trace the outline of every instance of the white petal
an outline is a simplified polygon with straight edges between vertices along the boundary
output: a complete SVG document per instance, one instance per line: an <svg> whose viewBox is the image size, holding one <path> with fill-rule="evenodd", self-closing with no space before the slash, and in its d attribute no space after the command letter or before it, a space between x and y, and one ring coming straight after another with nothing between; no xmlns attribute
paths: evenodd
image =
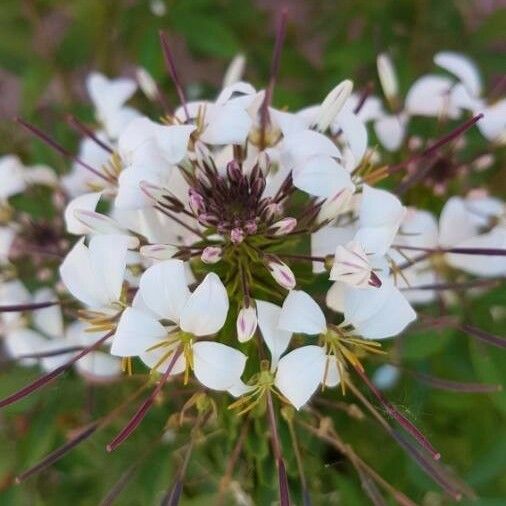
<svg viewBox="0 0 506 506"><path fill-rule="evenodd" d="M446 253L445 260L454 267L475 275L487 277L506 276L506 256L478 255L472 255L452 253ZM494 249L506 249L506 228L502 227L497 227L485 234L468 239L457 244L456 247L467 248Z"/></svg>
<svg viewBox="0 0 506 506"><path fill-rule="evenodd" d="M466 201L460 197L451 197L444 206L441 212L439 223L439 241L441 246L447 247L455 245L478 234L478 228L479 224L473 218L472 213L469 213L466 205Z"/></svg>
<svg viewBox="0 0 506 506"><path fill-rule="evenodd" d="M64 333L63 328L63 319L61 309L59 305L48 307L34 311L32 315L34 326L48 337L53 338L63 338ZM49 289L39 289L34 295L33 302L37 303L57 300L55 293Z"/></svg>
<svg viewBox="0 0 506 506"><path fill-rule="evenodd" d="M0 226L0 264L4 263L8 263L11 247L13 243L16 236L15 230L9 227Z"/></svg>
<svg viewBox="0 0 506 506"><path fill-rule="evenodd" d="M324 333L327 327L325 317L321 309L314 299L308 294L301 290L291 290L285 300L283 304L278 324L281 329L293 332L299 332L312 335Z"/></svg>
<svg viewBox="0 0 506 506"><path fill-rule="evenodd" d="M126 258L130 239L128 236L115 234L113 235L98 235L91 238L89 247L91 263L95 274L101 284L102 289L109 302L114 302L118 301L120 297L125 273L126 263Z"/></svg>
<svg viewBox="0 0 506 506"><path fill-rule="evenodd" d="M111 348L111 354L122 357L137 356L145 352L151 347L166 337L167 332L163 326L149 315L137 309L131 308L127 308L123 313L119 321L118 326L114 335Z"/></svg>
<svg viewBox="0 0 506 506"><path fill-rule="evenodd" d="M411 87L406 97L405 105L407 110L410 114L431 117L448 116L452 118L458 117L458 112L453 107L450 98L450 92L453 85L453 81L445 77L434 75L427 75L418 79Z"/></svg>
<svg viewBox="0 0 506 506"><path fill-rule="evenodd" d="M283 151L281 157L282 164L287 168L292 169L296 163L315 155L326 155L335 158L340 158L341 154L338 148L329 138L322 134L309 130L302 130L286 136L283 141Z"/></svg>
<svg viewBox="0 0 506 506"><path fill-rule="evenodd" d="M155 130L155 135L158 145L162 152L168 163L173 164L177 164L186 156L189 139L191 134L195 129L195 127L190 125L174 125L172 126L160 126Z"/></svg>
<svg viewBox="0 0 506 506"><path fill-rule="evenodd" d="M312 195L322 197L329 197L346 188L353 189L353 185L349 173L337 162L332 158L326 155L316 155L303 160L294 166L293 179L294 185L298 188Z"/></svg>
<svg viewBox="0 0 506 506"><path fill-rule="evenodd" d="M368 137L367 130L363 122L352 112L344 110L336 117L336 125L342 129L344 139L349 146L355 160L355 166L359 164L363 157L367 149Z"/></svg>
<svg viewBox="0 0 506 506"><path fill-rule="evenodd" d="M88 354L81 359L76 364L76 369L86 380L93 382L100 382L112 380L121 374L121 361L103 352L99 352L95 351Z"/></svg>
<svg viewBox="0 0 506 506"><path fill-rule="evenodd" d="M206 387L215 390L227 390L237 384L244 370L247 358L244 354L235 349L220 343L210 342L196 342L192 347L193 355L193 367L196 378Z"/></svg>
<svg viewBox="0 0 506 506"><path fill-rule="evenodd" d="M407 120L403 117L399 115L386 115L375 121L374 126L375 133L383 147L389 151L397 151L401 146L405 137Z"/></svg>
<svg viewBox="0 0 506 506"><path fill-rule="evenodd" d="M148 268L141 277L139 285L139 291L145 304L162 319L169 319L176 323L179 323L183 309L190 295L185 272L184 263L180 260L167 260L158 263Z"/></svg>
<svg viewBox="0 0 506 506"><path fill-rule="evenodd" d="M6 199L13 195L23 192L26 186L25 177L25 168L17 156L11 155L0 157L0 199Z"/></svg>
<svg viewBox="0 0 506 506"><path fill-rule="evenodd" d="M99 110L107 110L116 109L123 105L135 92L137 86L135 81L126 78L108 79L102 74L95 72L89 75L86 82L87 89L94 104Z"/></svg>
<svg viewBox="0 0 506 506"><path fill-rule="evenodd" d="M256 300L258 319L258 325L262 334L263 339L269 349L271 356L271 370L275 370L280 357L284 352L288 346L292 336L292 333L279 328L278 324L281 311L281 307L266 301Z"/></svg>
<svg viewBox="0 0 506 506"><path fill-rule="evenodd" d="M4 342L7 353L12 357L16 358L22 355L34 354L43 351L47 343L46 339L38 333L30 329L22 328L9 332L5 335ZM37 364L37 359L29 358L19 360L20 365L29 366Z"/></svg>
<svg viewBox="0 0 506 506"><path fill-rule="evenodd" d="M333 387L337 386L340 382L340 375L339 370L337 366L337 358L333 355L326 355L326 369L324 373L324 382L327 387Z"/></svg>
<svg viewBox="0 0 506 506"><path fill-rule="evenodd" d="M477 123L477 125L481 132L488 140L498 142L505 143L504 139L506 138L506 99L501 99L501 100L483 110L484 117Z"/></svg>
<svg viewBox="0 0 506 506"><path fill-rule="evenodd" d="M335 312L344 313L344 300L345 284L338 282L333 283L326 296L326 305Z"/></svg>
<svg viewBox="0 0 506 506"><path fill-rule="evenodd" d="M198 336L202 336L214 334L222 328L225 322L229 308L229 304L227 292L219 277L214 273L209 273L188 299L182 311L180 321L180 325L183 330Z"/></svg>
<svg viewBox="0 0 506 506"><path fill-rule="evenodd" d="M152 369L156 367L157 371L162 374L166 372L173 357L173 353L178 346L178 342L170 346L155 349L144 353L140 355L140 359L149 367ZM176 360L171 369L170 375L172 376L182 373L186 368L186 361L184 355L180 354Z"/></svg>
<svg viewBox="0 0 506 506"><path fill-rule="evenodd" d="M221 106L215 106L208 112L209 122L206 128L200 138L202 142L212 145L239 144L243 144L248 135L252 124L252 120L250 116L243 108L233 104L228 104Z"/></svg>
<svg viewBox="0 0 506 506"><path fill-rule="evenodd" d="M359 214L359 221L360 227L355 238L358 240L367 254L372 254L381 255L385 254L393 240L405 215L406 211L397 197L389 192L364 185Z"/></svg>
<svg viewBox="0 0 506 506"><path fill-rule="evenodd" d="M367 339L383 339L397 335L411 322L416 318L416 313L403 295L392 283L390 279L382 279L382 286L378 288L364 289L346 288L344 300L344 313L346 322L352 324L360 336Z"/></svg>
<svg viewBox="0 0 506 506"><path fill-rule="evenodd" d="M97 309L108 304L109 300L103 289L102 283L95 272L92 263L89 250L84 244L84 237L75 245L67 255L60 267L60 276L68 291L77 299L87 305Z"/></svg>
<svg viewBox="0 0 506 506"><path fill-rule="evenodd" d="M293 405L297 409L299 409L308 402L311 397L315 392L322 380L325 368L326 357L323 348L311 345L298 348L289 353L280 359L275 379L275 384L278 389Z"/></svg>
<svg viewBox="0 0 506 506"><path fill-rule="evenodd" d="M89 228L77 219L75 215L75 210L83 210L94 211L101 196L101 192L94 192L81 195L71 200L65 210L64 216L67 232L78 235L83 235L89 233Z"/></svg>
<svg viewBox="0 0 506 506"><path fill-rule="evenodd" d="M474 62L464 55L455 52L447 51L437 53L434 57L434 62L439 66L456 76L466 87L471 95L478 96L481 94L481 80L479 72Z"/></svg>

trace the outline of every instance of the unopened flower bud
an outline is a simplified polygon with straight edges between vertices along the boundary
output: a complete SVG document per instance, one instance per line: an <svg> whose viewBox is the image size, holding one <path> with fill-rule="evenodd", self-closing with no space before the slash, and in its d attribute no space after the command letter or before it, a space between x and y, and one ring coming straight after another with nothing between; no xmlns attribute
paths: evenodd
<svg viewBox="0 0 506 506"><path fill-rule="evenodd" d="M268 261L267 265L272 276L278 284L288 290L292 290L296 285L296 280L294 275L292 271L285 263L274 257L273 259Z"/></svg>
<svg viewBox="0 0 506 506"><path fill-rule="evenodd" d="M353 193L349 188L345 188L326 200L323 204L319 212L317 219L318 224L331 221L338 217L341 214L347 211L349 207Z"/></svg>
<svg viewBox="0 0 506 506"><path fill-rule="evenodd" d="M275 236L280 236L285 235L289 233L294 230L297 225L297 220L292 217L287 217L280 220L270 226L268 231Z"/></svg>
<svg viewBox="0 0 506 506"><path fill-rule="evenodd" d="M136 70L136 77L140 88L147 98L151 100L156 100L159 94L157 85L155 81L151 75L146 69L142 67L138 67Z"/></svg>
<svg viewBox="0 0 506 506"><path fill-rule="evenodd" d="M215 215L211 213L202 213L198 215L198 220L202 225L210 227L214 227L214 226L218 225L219 221L218 217Z"/></svg>
<svg viewBox="0 0 506 506"><path fill-rule="evenodd" d="M347 100L350 96L353 89L353 83L349 80L345 80L339 84L329 93L321 104L318 116L316 120L316 126L317 130L324 132L331 124L341 110Z"/></svg>
<svg viewBox="0 0 506 506"><path fill-rule="evenodd" d="M258 227L256 222L254 221L256 220L251 220L246 223L245 224L243 228L248 235L255 234L257 230Z"/></svg>
<svg viewBox="0 0 506 506"><path fill-rule="evenodd" d="M209 264L214 264L220 261L222 257L222 251L221 247L217 246L209 246L205 248L202 253L201 259L204 263Z"/></svg>
<svg viewBox="0 0 506 506"><path fill-rule="evenodd" d="M238 317L236 322L237 334L239 342L246 342L252 338L256 330L258 322L256 308L252 306L244 307L239 311Z"/></svg>
<svg viewBox="0 0 506 506"><path fill-rule="evenodd" d="M377 61L377 68L380 82L384 93L386 97L389 101L396 98L398 94L398 83L397 78L392 62L390 58L387 54L383 53L378 56Z"/></svg>
<svg viewBox="0 0 506 506"><path fill-rule="evenodd" d="M227 165L227 169L226 167L228 177L231 181L235 182L239 182L242 178L243 176L240 165L239 164L236 160L231 160Z"/></svg>
<svg viewBox="0 0 506 506"><path fill-rule="evenodd" d="M282 212L282 205L278 203L271 203L266 206L264 210L264 216L267 221L273 218Z"/></svg>
<svg viewBox="0 0 506 506"><path fill-rule="evenodd" d="M204 203L204 199L201 194L192 188L190 188L189 193L189 204L192 211L195 215L199 215L205 209Z"/></svg>
<svg viewBox="0 0 506 506"><path fill-rule="evenodd" d="M334 281L339 281L357 288L366 288L370 286L381 286L381 282L378 277L374 273L374 282L370 283L372 273L372 268L368 259L361 245L356 241L352 241L344 246L337 246L334 263L330 273L330 279Z"/></svg>
<svg viewBox="0 0 506 506"><path fill-rule="evenodd" d="M156 260L166 260L171 258L178 252L178 248L174 246L170 245L160 244L153 244L140 247L140 253L143 257Z"/></svg>
<svg viewBox="0 0 506 506"><path fill-rule="evenodd" d="M239 244L240 243L244 240L245 236L245 235L244 231L240 228L234 228L230 233L230 237L231 241L235 244Z"/></svg>

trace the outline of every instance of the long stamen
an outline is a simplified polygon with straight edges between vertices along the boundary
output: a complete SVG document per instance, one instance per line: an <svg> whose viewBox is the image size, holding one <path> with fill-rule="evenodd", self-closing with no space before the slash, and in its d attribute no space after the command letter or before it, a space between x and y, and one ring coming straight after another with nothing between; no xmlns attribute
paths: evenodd
<svg viewBox="0 0 506 506"><path fill-rule="evenodd" d="M62 348L43 352L31 353L24 354L18 355L13 360L33 359L46 358L74 352L83 350L83 346L71 346Z"/></svg>
<svg viewBox="0 0 506 506"><path fill-rule="evenodd" d="M490 280L473 280L468 282L458 283L438 283L414 286L410 286L401 288L401 290L405 291L416 290L432 290L436 291L453 290L460 290L470 288L488 287L492 287L497 286L500 282L500 280Z"/></svg>
<svg viewBox="0 0 506 506"><path fill-rule="evenodd" d="M61 446L52 452L37 464L17 476L15 480L17 484L18 484L37 473L47 468L60 459L78 445L93 435L100 423L96 422L84 429L66 443Z"/></svg>
<svg viewBox="0 0 506 506"><path fill-rule="evenodd" d="M466 484L461 482L458 478L450 476L447 470L438 465L434 460L429 460L421 453L407 440L390 426L382 415L378 412L353 383L349 383L349 387L354 394L387 432L415 461L432 479L457 500L465 495L471 498L474 497L474 492Z"/></svg>
<svg viewBox="0 0 506 506"><path fill-rule="evenodd" d="M430 253L451 253L471 255L496 256L506 256L506 249L502 248L468 248L464 247L444 248L436 248L400 245L393 244L391 247L397 249L403 250L420 251Z"/></svg>
<svg viewBox="0 0 506 506"><path fill-rule="evenodd" d="M83 161L75 155L74 155L38 128L18 117L14 120L33 134L38 137L48 145L64 157L77 163L84 168L109 183L113 182L109 178Z"/></svg>
<svg viewBox="0 0 506 506"><path fill-rule="evenodd" d="M479 121L484 115L480 113L464 123L439 140L420 153L415 155L408 159L396 165L390 166L387 170L388 174L392 174L398 172L406 167L407 165L431 155L441 147L455 139L461 135Z"/></svg>
<svg viewBox="0 0 506 506"><path fill-rule="evenodd" d="M111 154L115 151L105 142L97 137L97 135L92 130L79 120L75 117L70 114L67 118L67 123L72 127L79 132L92 140L100 147L104 150Z"/></svg>
<svg viewBox="0 0 506 506"><path fill-rule="evenodd" d="M496 384L467 383L454 381L436 377L415 371L407 370L408 374L410 374L421 381L437 389L460 393L493 393L502 391L502 385Z"/></svg>
<svg viewBox="0 0 506 506"><path fill-rule="evenodd" d="M112 452L124 441L129 437L142 421L158 395L167 381L172 370L177 360L183 351L180 350L176 350L173 355L165 372L161 377L156 387L150 395L141 405L134 415L127 424L113 440L108 444L106 448L108 452Z"/></svg>
<svg viewBox="0 0 506 506"><path fill-rule="evenodd" d="M183 107L185 114L187 120L190 120L190 115L187 106L187 101L185 95L184 90L179 79L173 55L170 46L167 35L162 31L160 31L160 38L165 61L167 68L172 79L178 95L180 101Z"/></svg>
<svg viewBox="0 0 506 506"><path fill-rule="evenodd" d="M290 506L290 498L287 475L282 455L275 414L270 390L267 390L266 395L268 416L271 432L271 437L273 450L278 470L278 478L279 488L280 506Z"/></svg>
<svg viewBox="0 0 506 506"><path fill-rule="evenodd" d="M506 338L500 336L494 335L476 327L466 324L458 326L459 330L476 338L491 345L502 348L506 348Z"/></svg>
<svg viewBox="0 0 506 506"><path fill-rule="evenodd" d="M54 370L40 377L33 382L11 395L5 398L0 401L0 408L2 408L20 400L46 385L65 372L72 367L72 365L89 353L99 347L110 337L114 334L115 330L113 329L94 343L91 345L85 348L78 354L65 363Z"/></svg>
<svg viewBox="0 0 506 506"><path fill-rule="evenodd" d="M272 101L273 93L279 69L281 53L286 31L286 27L288 11L285 7L281 11L276 31L276 37L270 71L270 78L261 107L260 112L261 140L261 146L265 147L265 135L267 126L269 122L269 113L268 109Z"/></svg>
<svg viewBox="0 0 506 506"><path fill-rule="evenodd" d="M41 309L47 308L53 306L63 304L59 301L45 301L47 302L33 303L29 304L9 305L0 306L0 313L9 312L20 312Z"/></svg>
<svg viewBox="0 0 506 506"><path fill-rule="evenodd" d="M391 417L395 419L399 424L417 440L419 444L429 452L434 460L440 460L441 455L432 445L424 434L410 421L395 408L383 395L369 379L365 373L358 367L354 365L355 370L377 399L383 406Z"/></svg>

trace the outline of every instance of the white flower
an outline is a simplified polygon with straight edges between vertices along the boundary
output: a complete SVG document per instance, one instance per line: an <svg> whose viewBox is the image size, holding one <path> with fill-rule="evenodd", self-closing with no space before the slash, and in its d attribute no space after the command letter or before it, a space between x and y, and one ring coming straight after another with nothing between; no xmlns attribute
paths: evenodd
<svg viewBox="0 0 506 506"><path fill-rule="evenodd" d="M113 339L111 354L119 356L138 356L149 366L165 372L171 357L178 347L185 347L184 334L193 336L189 345L191 351L193 371L198 380L210 389L227 390L239 381L246 362L246 356L234 349L222 344L209 341L201 341L193 342L195 337L209 336L218 332L224 325L229 306L227 293L219 278L213 273L208 274L193 293L189 291L183 262L176 260L167 260L149 267L141 278L139 290L133 307L124 311ZM177 374L185 370L187 366L185 354L181 354L170 374ZM173 322L166 326L162 325L162 320Z"/></svg>
<svg viewBox="0 0 506 506"><path fill-rule="evenodd" d="M326 359L325 352L322 347L310 345L300 347L283 356L291 340L292 332L284 328L280 323L280 319L283 309L269 302L257 300L258 324L264 340L271 354L271 372L274 376L274 384L281 393L298 409L307 403L324 379ZM315 322L309 321L310 328L314 329ZM294 298L299 298L297 293Z"/></svg>
<svg viewBox="0 0 506 506"><path fill-rule="evenodd" d="M60 275L65 286L72 295L91 309L108 313L118 311L125 271L129 237L121 235L96 235L91 238L88 248L84 243L84 238L77 243L67 255L60 268Z"/></svg>

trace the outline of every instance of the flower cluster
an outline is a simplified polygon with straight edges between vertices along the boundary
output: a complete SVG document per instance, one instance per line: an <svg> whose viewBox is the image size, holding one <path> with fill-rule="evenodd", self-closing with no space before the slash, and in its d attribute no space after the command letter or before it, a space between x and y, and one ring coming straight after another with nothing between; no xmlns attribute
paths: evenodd
<svg viewBox="0 0 506 506"><path fill-rule="evenodd" d="M473 63L462 55L446 52L436 55L435 63L451 75L427 75L416 81L402 101L393 65L385 54L378 58L379 77L387 104L367 92L354 94L352 81L342 81L318 104L293 113L271 106L275 72L267 89L259 90L241 80L244 63L241 56L231 64L223 88L214 101L187 102L165 37L161 44L182 105L172 112L166 111L163 93L145 70L140 70L136 79L109 79L95 72L86 81L98 126L93 130L73 118L70 123L85 135L76 157L34 126L19 122L74 162L71 171L59 181L48 167L25 168L13 155L0 159L2 223L0 230L0 260L5 277L0 290L3 341L8 354L24 366L38 363L49 375L2 402L11 403L73 366L88 381L112 381L139 371L158 380L155 392L108 448L115 449L137 426L155 397L171 378L180 375L182 384L228 393L235 415L268 411L274 454L280 475L280 500L286 505L284 466L276 433L274 398L301 411L319 390L340 386L343 393L354 387L354 377L362 378L395 419L428 451L437 454L416 428L390 405L365 375L363 363L369 354L384 354L381 341L398 335L418 318L413 306L441 299L453 303L444 290L487 285L476 277L497 279L506 275L506 206L480 189L447 200L438 220L428 211L404 206L400 198L406 188L416 184L419 171L442 167L442 149L462 141L464 131L475 123L484 137L496 145L505 142L505 98L490 105L483 96L480 77ZM25 219L8 200L37 184L51 187L55 207L62 210L63 220L46 223ZM455 120L469 113L478 115L440 140L408 139L409 123L418 116ZM51 270L57 268L62 285L30 294L9 263L32 254L41 284L51 279ZM126 104L139 85L146 96L164 107L161 121L152 120ZM396 151L410 143L420 148L404 162L389 166L380 149L370 149L368 123L386 151ZM377 182L403 172L397 192L377 187Z"/></svg>

